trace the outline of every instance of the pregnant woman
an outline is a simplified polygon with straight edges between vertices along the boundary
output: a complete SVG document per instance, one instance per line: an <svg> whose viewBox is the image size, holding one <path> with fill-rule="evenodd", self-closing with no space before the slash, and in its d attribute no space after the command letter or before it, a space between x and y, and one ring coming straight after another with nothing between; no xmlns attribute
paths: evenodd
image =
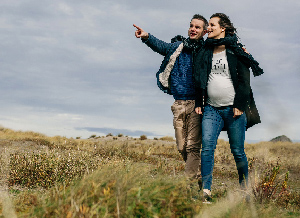
<svg viewBox="0 0 300 218"><path fill-rule="evenodd" d="M197 114L203 114L202 125L202 138L201 167L203 194L205 201L211 201L211 191L212 177L214 162L214 151L216 147L218 138L222 130L226 130L228 135L231 151L234 157L239 177L239 182L242 188L246 188L248 179L248 161L244 150L245 132L248 127L261 121L257 112L255 122L247 123L247 119L245 111L250 107L250 103L254 101L250 84L250 72L249 67L251 67L255 77L263 73L263 72L251 55L245 52L240 44L238 44L235 29L228 16L221 13L216 13L211 16L207 30L208 36L204 48L199 52L195 58L195 81L197 97L195 110Z"/></svg>

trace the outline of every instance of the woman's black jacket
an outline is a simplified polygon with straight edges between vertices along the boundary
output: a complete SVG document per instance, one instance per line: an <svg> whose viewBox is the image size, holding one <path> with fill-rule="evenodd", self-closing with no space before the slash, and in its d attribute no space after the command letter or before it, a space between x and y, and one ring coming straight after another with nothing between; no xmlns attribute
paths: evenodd
<svg viewBox="0 0 300 218"><path fill-rule="evenodd" d="M246 64L239 60L235 54L230 50L226 48L226 54L230 73L234 88L236 94L234 99L233 108L237 108L242 111L246 112L248 122L246 127L248 128L260 122L260 118L257 110L253 96L252 90L250 86L250 71ZM211 70L211 63L207 63L202 56L203 53L201 51L195 55L194 60L194 74L196 93L197 94L196 98L195 107L201 107L202 111L207 99L207 89L200 86L201 80L205 79L205 84L207 84L208 77ZM207 75L206 75L202 72L207 72Z"/></svg>

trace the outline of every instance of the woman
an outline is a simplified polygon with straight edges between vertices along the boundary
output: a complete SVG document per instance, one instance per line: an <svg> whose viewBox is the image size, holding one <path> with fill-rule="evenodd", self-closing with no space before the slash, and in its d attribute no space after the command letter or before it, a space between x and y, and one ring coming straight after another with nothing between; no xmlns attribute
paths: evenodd
<svg viewBox="0 0 300 218"><path fill-rule="evenodd" d="M237 38L235 34L235 29L228 16L221 13L215 13L210 18L209 25L207 30L208 36L203 50L196 55L195 60L196 67L194 73L197 92L196 106L195 111L199 114L203 114L202 123L202 137L201 168L203 193L206 200L211 201L211 188L214 159L214 150L217 144L217 140L221 131L226 130L228 135L231 151L235 160L238 172L240 185L245 189L248 179L248 163L244 148L245 133L246 129L255 124L260 122L258 113L254 115L255 121L247 124L247 119L245 111L249 109L250 103L254 106L254 111L257 112L254 102L250 85L250 74L249 67L251 67L255 77L263 73L263 72L251 55L247 53L243 50L241 45L237 43Z"/></svg>

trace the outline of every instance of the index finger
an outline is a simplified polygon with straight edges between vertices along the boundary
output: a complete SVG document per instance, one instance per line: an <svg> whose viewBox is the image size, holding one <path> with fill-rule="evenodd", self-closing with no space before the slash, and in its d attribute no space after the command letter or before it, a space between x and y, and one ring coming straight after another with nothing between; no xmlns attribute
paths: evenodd
<svg viewBox="0 0 300 218"><path fill-rule="evenodd" d="M142 29L138 26L134 24L132 25L139 30L140 30Z"/></svg>

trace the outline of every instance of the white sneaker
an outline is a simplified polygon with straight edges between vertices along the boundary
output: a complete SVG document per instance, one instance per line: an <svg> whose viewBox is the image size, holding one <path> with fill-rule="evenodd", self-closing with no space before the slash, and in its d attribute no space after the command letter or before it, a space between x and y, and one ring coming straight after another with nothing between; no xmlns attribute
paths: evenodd
<svg viewBox="0 0 300 218"><path fill-rule="evenodd" d="M203 203L207 204L211 204L212 201L211 192L209 189L203 189Z"/></svg>

